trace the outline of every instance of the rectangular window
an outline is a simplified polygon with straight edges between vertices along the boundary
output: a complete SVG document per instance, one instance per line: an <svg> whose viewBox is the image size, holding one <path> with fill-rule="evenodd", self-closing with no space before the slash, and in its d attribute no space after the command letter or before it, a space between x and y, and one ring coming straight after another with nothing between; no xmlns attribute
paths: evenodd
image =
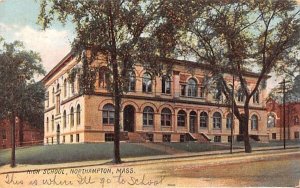
<svg viewBox="0 0 300 188"><path fill-rule="evenodd" d="M181 136L180 134L180 142L185 142L186 141L186 137L183 133Z"/></svg>
<svg viewBox="0 0 300 188"><path fill-rule="evenodd" d="M299 132L294 132L294 137L295 139L299 139Z"/></svg>
<svg viewBox="0 0 300 188"><path fill-rule="evenodd" d="M54 141L53 136L51 139L51 142L53 145Z"/></svg>
<svg viewBox="0 0 300 188"><path fill-rule="evenodd" d="M151 141L149 142L153 142L153 134L146 133L146 140Z"/></svg>
<svg viewBox="0 0 300 188"><path fill-rule="evenodd" d="M276 138L276 133L272 133L272 139L275 140Z"/></svg>
<svg viewBox="0 0 300 188"><path fill-rule="evenodd" d="M7 139L6 134L6 130L2 130L2 138L3 140Z"/></svg>
<svg viewBox="0 0 300 188"><path fill-rule="evenodd" d="M163 137L163 142L171 142L171 135L169 134L164 134Z"/></svg>
<svg viewBox="0 0 300 188"><path fill-rule="evenodd" d="M114 141L114 134L112 133L105 133L105 140L106 142L113 141Z"/></svg>
<svg viewBox="0 0 300 188"><path fill-rule="evenodd" d="M181 96L185 96L186 94L186 85L181 85Z"/></svg>
<svg viewBox="0 0 300 188"><path fill-rule="evenodd" d="M201 98L204 98L205 96L205 87L201 86L200 89L200 93L199 94Z"/></svg>
<svg viewBox="0 0 300 188"><path fill-rule="evenodd" d="M49 142L47 137L46 140L47 145Z"/></svg>
<svg viewBox="0 0 300 188"><path fill-rule="evenodd" d="M46 101L47 99L46 103L46 107L49 107L49 90L46 95Z"/></svg>
<svg viewBox="0 0 300 188"><path fill-rule="evenodd" d="M65 136L63 136L62 144L63 143L65 143Z"/></svg>
<svg viewBox="0 0 300 188"><path fill-rule="evenodd" d="M79 140L79 134L76 134L76 142L79 142L80 138Z"/></svg>
<svg viewBox="0 0 300 188"><path fill-rule="evenodd" d="M60 96L59 93L56 97L56 114L60 114Z"/></svg>
<svg viewBox="0 0 300 188"><path fill-rule="evenodd" d="M70 135L70 141L72 144L73 140L73 135Z"/></svg>
<svg viewBox="0 0 300 188"><path fill-rule="evenodd" d="M221 142L221 136L215 136L214 138L214 142Z"/></svg>
<svg viewBox="0 0 300 188"><path fill-rule="evenodd" d="M232 136L228 136L228 142L230 143L232 139Z"/></svg>

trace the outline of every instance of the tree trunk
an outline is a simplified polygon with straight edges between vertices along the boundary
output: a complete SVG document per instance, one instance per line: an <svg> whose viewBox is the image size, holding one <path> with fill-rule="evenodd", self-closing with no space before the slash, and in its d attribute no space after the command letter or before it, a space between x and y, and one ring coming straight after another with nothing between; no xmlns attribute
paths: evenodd
<svg viewBox="0 0 300 188"><path fill-rule="evenodd" d="M113 67L113 74L114 82L113 80L114 87L114 97L115 113L114 132L114 157L113 162L117 164L121 163L120 152L120 111L121 97L119 87L119 81L118 66L115 58L112 59Z"/></svg>
<svg viewBox="0 0 300 188"><path fill-rule="evenodd" d="M251 147L249 138L248 125L249 124L248 121L249 123L248 119L249 115L243 114L242 113L242 118L241 122L240 122L243 128L243 138L244 142L245 150L246 153L250 153L252 152L252 148Z"/></svg>
<svg viewBox="0 0 300 188"><path fill-rule="evenodd" d="M15 144L16 146L15 141L15 115L13 112L11 118L10 116L11 132L11 165L10 165L12 168L16 166L15 157Z"/></svg>
<svg viewBox="0 0 300 188"><path fill-rule="evenodd" d="M22 146L24 140L23 127L24 129L23 125L23 122L21 118L19 118L19 145Z"/></svg>

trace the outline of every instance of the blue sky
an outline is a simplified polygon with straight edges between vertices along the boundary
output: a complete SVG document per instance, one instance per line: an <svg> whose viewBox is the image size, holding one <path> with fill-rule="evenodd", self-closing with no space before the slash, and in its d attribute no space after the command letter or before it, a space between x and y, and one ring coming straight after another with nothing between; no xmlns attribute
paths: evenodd
<svg viewBox="0 0 300 188"><path fill-rule="evenodd" d="M22 41L27 49L39 52L42 58L43 64L48 73L71 49L71 43L75 35L71 24L64 26L62 24L58 23L53 24L52 27L44 31L40 29L42 28L37 23L37 19L39 12L39 0L0 0L0 36L4 37L7 42L11 42L17 40Z"/></svg>

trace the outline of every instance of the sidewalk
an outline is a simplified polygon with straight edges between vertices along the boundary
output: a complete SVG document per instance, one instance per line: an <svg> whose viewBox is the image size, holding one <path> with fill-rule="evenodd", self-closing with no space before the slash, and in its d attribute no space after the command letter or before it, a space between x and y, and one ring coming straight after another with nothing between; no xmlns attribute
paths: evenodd
<svg viewBox="0 0 300 188"><path fill-rule="evenodd" d="M232 154L227 150L211 151L207 152L189 153L179 153L171 155L163 155L142 157L124 158L122 159L123 161L122 165L140 163L146 164L157 163L161 160L165 163L168 161L179 160L183 161L186 160L191 160L195 158L205 161L208 160L216 159L220 162L215 164L215 161L208 165L214 165L222 163L222 161L227 163L233 159L249 157L249 161L254 160L260 160L255 158L256 156L271 155L277 155L289 153L291 152L298 153L300 152L300 146L288 146L285 151L282 146L276 146L274 147L266 147L254 148L252 153L245 153L243 149L234 149ZM90 167L102 165L113 165L110 160L98 160L96 161L89 161L66 163L55 164L37 165L25 165L21 164L14 168L11 168L8 164L0 168L0 174L12 173L16 173L27 172L28 170L37 169L43 170L44 169L58 169L77 168ZM238 162L235 159L234 162ZM221 161L219 159L223 160Z"/></svg>

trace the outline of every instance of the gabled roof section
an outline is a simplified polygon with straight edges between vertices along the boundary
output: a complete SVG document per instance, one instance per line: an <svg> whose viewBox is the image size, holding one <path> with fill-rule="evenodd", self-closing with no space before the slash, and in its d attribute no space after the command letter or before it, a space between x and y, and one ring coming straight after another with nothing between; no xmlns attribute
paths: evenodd
<svg viewBox="0 0 300 188"><path fill-rule="evenodd" d="M53 77L56 72L57 72L67 64L70 60L74 58L74 53L75 52L71 51L55 66L55 67L41 80L44 84L50 79Z"/></svg>

